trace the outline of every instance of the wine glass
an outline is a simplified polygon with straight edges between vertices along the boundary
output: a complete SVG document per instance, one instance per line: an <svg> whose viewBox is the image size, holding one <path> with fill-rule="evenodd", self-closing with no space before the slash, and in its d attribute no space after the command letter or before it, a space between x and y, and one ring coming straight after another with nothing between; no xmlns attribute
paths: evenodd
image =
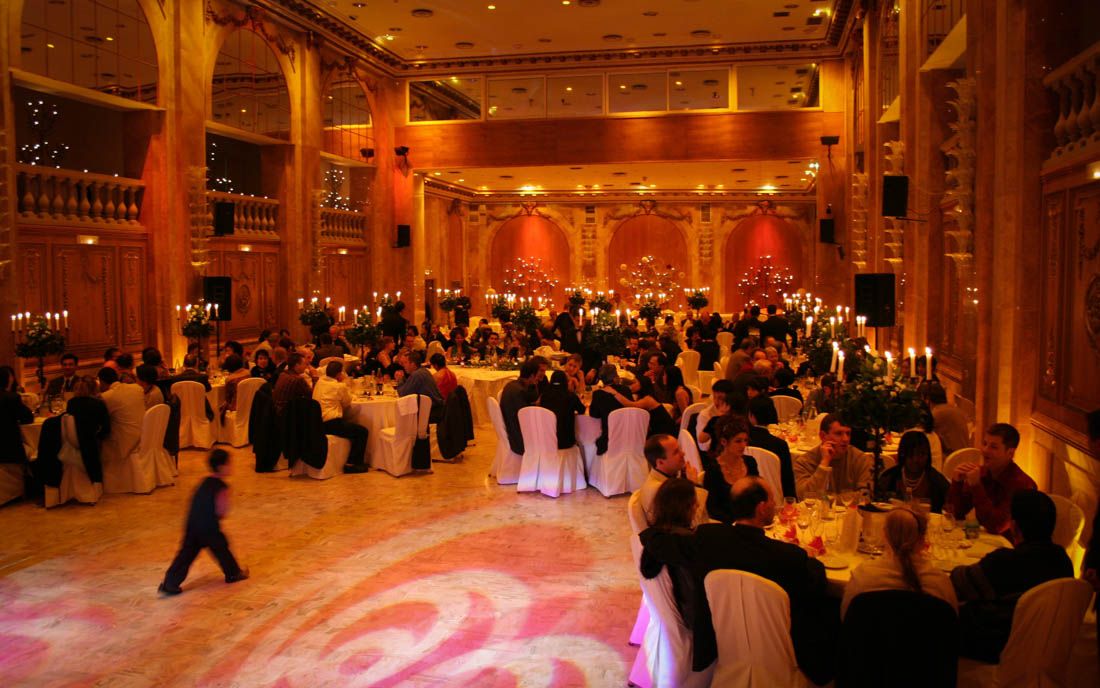
<svg viewBox="0 0 1100 688"><path fill-rule="evenodd" d="M941 515L940 522L941 530L945 533L951 533L955 528L956 524L954 515L950 509L944 508Z"/></svg>

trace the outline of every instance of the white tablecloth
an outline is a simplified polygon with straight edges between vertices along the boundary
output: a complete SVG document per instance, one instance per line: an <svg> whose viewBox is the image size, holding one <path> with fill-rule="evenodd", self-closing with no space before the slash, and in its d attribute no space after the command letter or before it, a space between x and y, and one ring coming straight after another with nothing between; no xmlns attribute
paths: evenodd
<svg viewBox="0 0 1100 688"><path fill-rule="evenodd" d="M395 426L395 410L398 397L394 395L367 398L355 397L344 417L349 421L354 422L368 429L368 463L373 463L374 458L378 456L381 449L381 433L382 429Z"/></svg>
<svg viewBox="0 0 1100 688"><path fill-rule="evenodd" d="M486 404L489 397L498 397L504 386L511 380L519 379L519 371L503 371L485 368L454 366L450 367L456 376L459 385L463 386L467 391L471 407L474 425L488 424L490 420Z"/></svg>
<svg viewBox="0 0 1100 688"><path fill-rule="evenodd" d="M36 416L33 423L20 426L23 442L27 455L28 459L33 460L37 457L37 452L41 433L45 418L40 416Z"/></svg>
<svg viewBox="0 0 1100 688"><path fill-rule="evenodd" d="M212 384L211 388L207 393L207 399L214 413L217 414L226 398L226 390L224 381L217 384Z"/></svg>

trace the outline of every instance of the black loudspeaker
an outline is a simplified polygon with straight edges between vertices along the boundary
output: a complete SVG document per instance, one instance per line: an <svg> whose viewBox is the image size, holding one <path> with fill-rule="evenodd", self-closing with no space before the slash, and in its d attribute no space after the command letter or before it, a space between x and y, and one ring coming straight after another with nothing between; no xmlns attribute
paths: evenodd
<svg viewBox="0 0 1100 688"><path fill-rule="evenodd" d="M232 235L234 232L234 212L235 208L233 202L216 202L214 208L214 236L221 236Z"/></svg>
<svg viewBox="0 0 1100 688"><path fill-rule="evenodd" d="M397 234L396 243L393 245L397 248L407 247L411 246L411 237L410 233L411 229L410 225L405 225L399 224L397 227Z"/></svg>
<svg viewBox="0 0 1100 688"><path fill-rule="evenodd" d="M217 304L217 318L212 307L211 318L221 321L228 321L232 319L232 281L230 277L225 276L203 277L203 293L205 302L209 304Z"/></svg>
<svg viewBox="0 0 1100 688"><path fill-rule="evenodd" d="M819 221L819 239L821 243L831 244L835 243L835 220L831 218L824 218Z"/></svg>
<svg viewBox="0 0 1100 688"><path fill-rule="evenodd" d="M882 196L882 217L905 217L907 213L908 187L908 177L903 175L885 175L883 179Z"/></svg>
<svg viewBox="0 0 1100 688"><path fill-rule="evenodd" d="M855 275L855 314L867 317L866 325L872 327L893 327L895 323L895 275L891 273L866 273Z"/></svg>

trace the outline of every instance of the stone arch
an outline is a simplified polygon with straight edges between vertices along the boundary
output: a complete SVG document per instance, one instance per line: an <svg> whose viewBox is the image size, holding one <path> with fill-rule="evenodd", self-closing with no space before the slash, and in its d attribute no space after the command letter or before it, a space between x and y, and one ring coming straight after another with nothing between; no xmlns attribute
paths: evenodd
<svg viewBox="0 0 1100 688"><path fill-rule="evenodd" d="M675 220L655 214L638 214L619 223L610 235L607 251L608 263L607 274L610 288L625 293L629 292L628 287L619 281L625 275L621 266L636 267L643 256L652 255L664 265L671 265L685 276L678 281L684 286L692 273L686 234Z"/></svg>
<svg viewBox="0 0 1100 688"><path fill-rule="evenodd" d="M494 233L489 243L489 285L498 292L504 291L503 282L506 270L514 265L515 259L533 257L540 258L546 271L558 279L559 283L552 296L554 304L559 305L564 302L565 289L570 286L570 270L571 254L567 236L561 227L549 218L538 214L519 214L503 222Z"/></svg>
<svg viewBox="0 0 1100 688"><path fill-rule="evenodd" d="M209 120L247 131L290 140L295 120L294 105L296 98L291 98L291 81L288 76L294 69L289 57L280 52L265 33L247 25L237 26L231 24L218 27L211 44L206 75L208 85L206 111Z"/></svg>
<svg viewBox="0 0 1100 688"><path fill-rule="evenodd" d="M722 254L724 293L724 306L727 311L737 313L746 305L737 284L748 269L757 265L760 256L772 255L773 266L789 268L794 276L792 291L807 285L803 267L805 263L798 229L786 220L772 214L758 214L746 218L736 225L726 238Z"/></svg>
<svg viewBox="0 0 1100 688"><path fill-rule="evenodd" d="M374 100L367 85L354 69L337 66L327 70L322 80L321 97L322 127L322 149L329 153L351 159L360 160L360 148L375 148L373 127L374 111Z"/></svg>

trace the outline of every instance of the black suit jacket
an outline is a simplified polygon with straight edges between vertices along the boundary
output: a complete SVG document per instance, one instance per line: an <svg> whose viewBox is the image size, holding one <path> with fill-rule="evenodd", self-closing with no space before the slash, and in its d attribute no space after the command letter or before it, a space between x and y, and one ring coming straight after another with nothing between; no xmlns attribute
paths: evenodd
<svg viewBox="0 0 1100 688"><path fill-rule="evenodd" d="M790 598L792 633L796 651L814 640L814 622L819 601L824 598L826 581L824 566L816 560L810 559L801 547L768 538L763 530L751 526L715 524L703 524L690 536L650 528L639 534L643 545L643 570L653 570L655 562L688 568L695 580L696 599L692 616L695 620L693 669L701 671L717 658L717 644L704 584L705 576L712 571L723 569L741 570L769 579L783 588Z"/></svg>
<svg viewBox="0 0 1100 688"><path fill-rule="evenodd" d="M597 453L602 455L606 453L608 446L608 417L610 413L623 407L611 393L602 389L593 392L589 408L588 415L601 421L601 434L596 443ZM631 398L630 390L616 386L616 390L625 397Z"/></svg>
<svg viewBox="0 0 1100 688"><path fill-rule="evenodd" d="M786 441L771 434L765 427L752 426L749 433L749 446L758 447L776 454L779 458L783 496L797 497L793 472L793 464L789 446Z"/></svg>
<svg viewBox="0 0 1100 688"><path fill-rule="evenodd" d="M14 392L0 392L0 463L25 463L27 459L23 445L20 425L32 423L34 419L33 413L22 402L20 395Z"/></svg>
<svg viewBox="0 0 1100 688"><path fill-rule="evenodd" d="M74 417L79 447L85 468L92 483L102 482L102 466L100 456L100 441L110 434L110 416L105 403L102 399L94 397L73 397L67 404L67 412Z"/></svg>
<svg viewBox="0 0 1100 688"><path fill-rule="evenodd" d="M66 392L72 392L72 386L78 378L75 375L67 380L62 376L56 377L49 381L46 388L46 393L47 397L60 395Z"/></svg>
<svg viewBox="0 0 1100 688"><path fill-rule="evenodd" d="M760 328L762 339L770 336L775 338L779 342L785 342L788 331L790 329L789 324L785 317L777 315L771 315L765 322L761 324Z"/></svg>
<svg viewBox="0 0 1100 688"><path fill-rule="evenodd" d="M511 451L519 455L524 454L524 445L518 417L518 413L521 409L534 403L537 392L537 388L525 385L517 380L513 380L506 385L500 397L500 407Z"/></svg>
<svg viewBox="0 0 1100 688"><path fill-rule="evenodd" d="M565 449L576 445L575 422L575 415L585 413L585 407L578 397L563 386L549 385L540 398L538 405L553 412L556 418L557 448Z"/></svg>

